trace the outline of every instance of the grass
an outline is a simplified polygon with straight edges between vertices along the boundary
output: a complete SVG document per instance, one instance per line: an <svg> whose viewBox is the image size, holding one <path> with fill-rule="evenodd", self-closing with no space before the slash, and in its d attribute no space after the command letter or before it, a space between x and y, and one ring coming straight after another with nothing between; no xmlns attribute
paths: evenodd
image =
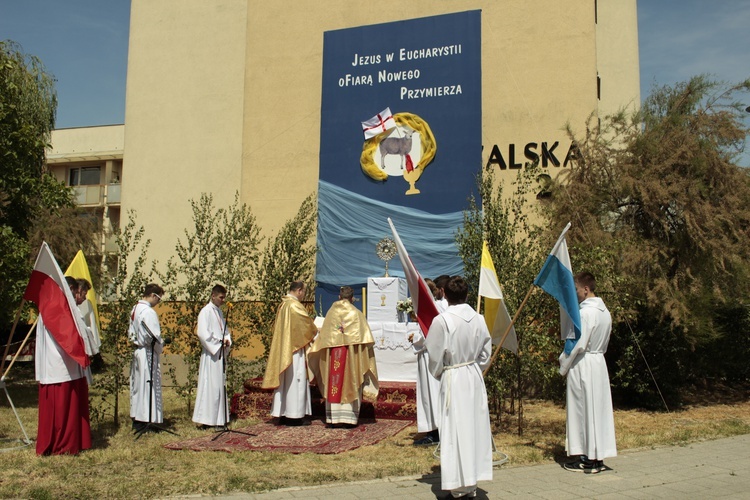
<svg viewBox="0 0 750 500"><path fill-rule="evenodd" d="M439 461L432 456L432 448L411 446L417 427L412 425L400 433L377 444L337 455L291 454L264 452L198 452L165 450L162 445L177 440L207 434L196 429L187 413L184 405L171 390L164 389L166 421L180 436L165 433L147 434L135 442L129 425L118 430L109 423L92 425L94 448L75 456L37 457L33 447L2 453L3 473L0 477L0 498L147 498L194 494L224 494L234 492L255 492L297 485L312 485L344 481L356 481L394 476L429 475L439 471ZM615 415L618 448L621 452L664 445L679 445L706 439L750 433L750 402L742 401L731 404L691 405L671 414L636 410L616 410ZM509 425L513 430L496 429L494 436L497 448L510 457L503 468L550 462L564 457L565 407L544 401L528 401L525 405L525 434L519 437L515 433L515 423ZM9 378L8 389L28 435L33 439L37 433L36 383L25 368L16 372L17 380ZM23 436L3 393L0 405L0 438L9 439ZM129 424L126 408L122 419ZM252 422L241 421L240 426Z"/></svg>

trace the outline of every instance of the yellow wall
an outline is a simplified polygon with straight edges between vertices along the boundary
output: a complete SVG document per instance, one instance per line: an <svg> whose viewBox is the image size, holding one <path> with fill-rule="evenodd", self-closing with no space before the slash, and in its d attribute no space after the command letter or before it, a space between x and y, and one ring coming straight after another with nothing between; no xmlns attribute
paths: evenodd
<svg viewBox="0 0 750 500"><path fill-rule="evenodd" d="M118 159L123 157L124 143L124 124L107 126L85 127L54 130L51 135L50 146L47 150L47 163L49 164L96 160Z"/></svg>
<svg viewBox="0 0 750 500"><path fill-rule="evenodd" d="M189 199L198 199L203 192L212 193L218 206L227 206L240 188L242 157L246 12L246 0L200 0L148 1L137 0L132 2L126 98L126 128L122 202L123 208L137 210L138 222L143 224L153 244L151 257L165 263L174 250L176 241L191 222Z"/></svg>
<svg viewBox="0 0 750 500"><path fill-rule="evenodd" d="M634 110L640 107L640 83L636 1L631 1L599 0L599 16L597 26L597 47L598 71L602 79L601 100L598 113L603 116L617 112L622 108Z"/></svg>
<svg viewBox="0 0 750 500"><path fill-rule="evenodd" d="M127 89L123 208L135 208L152 244L150 257L165 263L172 254L177 240L192 220L188 199L197 199L202 192L213 193L217 205L227 206L238 188L243 201L249 204L267 236L295 214L303 198L317 189L319 144L323 35L325 31L477 9L482 9L483 162L495 145L508 163L510 145L515 145L516 161L524 163L523 152L526 143L559 142L555 154L562 163L570 143L563 130L567 123L581 131L589 114L605 112L639 101L636 11L636 0L535 0L473 0L381 0L377 2L353 2L345 0L159 0L132 0L131 27ZM516 169L498 172L502 182L515 177ZM597 72L602 79L603 99L597 100ZM598 3L599 13L596 25L594 7ZM548 167L553 175L563 167Z"/></svg>

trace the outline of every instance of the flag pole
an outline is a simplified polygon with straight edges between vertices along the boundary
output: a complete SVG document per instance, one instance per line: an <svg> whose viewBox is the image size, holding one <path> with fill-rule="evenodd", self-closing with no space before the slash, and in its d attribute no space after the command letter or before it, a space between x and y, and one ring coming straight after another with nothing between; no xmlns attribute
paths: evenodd
<svg viewBox="0 0 750 500"><path fill-rule="evenodd" d="M38 316L30 327L28 332L7 368L0 379L0 381L4 380L9 372L11 368L20 354L27 342L38 321Z"/></svg>
<svg viewBox="0 0 750 500"><path fill-rule="evenodd" d="M21 312L26 301L23 297L17 311L13 325L2 357L2 361L0 363L0 371L4 370L5 364L5 360L8 354L11 342L13 337L19 320Z"/></svg>
<svg viewBox="0 0 750 500"><path fill-rule="evenodd" d="M486 376L492 364L496 358L506 339L510 331L513 327L520 313L525 306L528 300L535 289L535 285L532 284L510 323L507 327L499 343L496 347L491 358L489 363L483 372L483 376Z"/></svg>

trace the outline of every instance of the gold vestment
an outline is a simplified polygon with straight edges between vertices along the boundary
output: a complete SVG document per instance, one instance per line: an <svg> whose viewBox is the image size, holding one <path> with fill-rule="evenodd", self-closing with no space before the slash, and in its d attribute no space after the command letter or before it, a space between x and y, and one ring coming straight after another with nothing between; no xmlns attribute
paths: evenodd
<svg viewBox="0 0 750 500"><path fill-rule="evenodd" d="M291 365L293 353L309 344L315 336L317 329L313 321L309 316L305 308L296 297L286 295L278 309L274 325L273 338L268 357L265 375L262 384L263 388L276 389L280 384L280 375Z"/></svg>
<svg viewBox="0 0 750 500"><path fill-rule="evenodd" d="M364 400L373 401L377 398L378 390L377 370L374 352L374 340L368 324L363 314L349 300L339 300L332 305L326 316L318 337L312 345L308 353L309 367L322 395L328 395L327 388L331 348L347 345L347 353L341 403L350 403L359 399L361 386Z"/></svg>

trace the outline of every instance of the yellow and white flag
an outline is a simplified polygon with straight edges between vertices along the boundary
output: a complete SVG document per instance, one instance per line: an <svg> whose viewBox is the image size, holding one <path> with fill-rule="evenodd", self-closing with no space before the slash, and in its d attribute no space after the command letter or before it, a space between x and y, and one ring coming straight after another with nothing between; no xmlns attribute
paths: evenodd
<svg viewBox="0 0 750 500"><path fill-rule="evenodd" d="M492 259L486 241L483 244L478 294L485 298L483 313L494 344L498 344L511 322L504 300L503 295ZM508 349L517 355L518 345L515 329L512 326L501 347Z"/></svg>
<svg viewBox="0 0 750 500"><path fill-rule="evenodd" d="M65 272L65 276L70 276L77 279L82 278L86 279L92 286L88 291L86 298L90 301L94 314L97 332L101 330L98 312L96 296L88 266L82 250L79 250Z"/></svg>

